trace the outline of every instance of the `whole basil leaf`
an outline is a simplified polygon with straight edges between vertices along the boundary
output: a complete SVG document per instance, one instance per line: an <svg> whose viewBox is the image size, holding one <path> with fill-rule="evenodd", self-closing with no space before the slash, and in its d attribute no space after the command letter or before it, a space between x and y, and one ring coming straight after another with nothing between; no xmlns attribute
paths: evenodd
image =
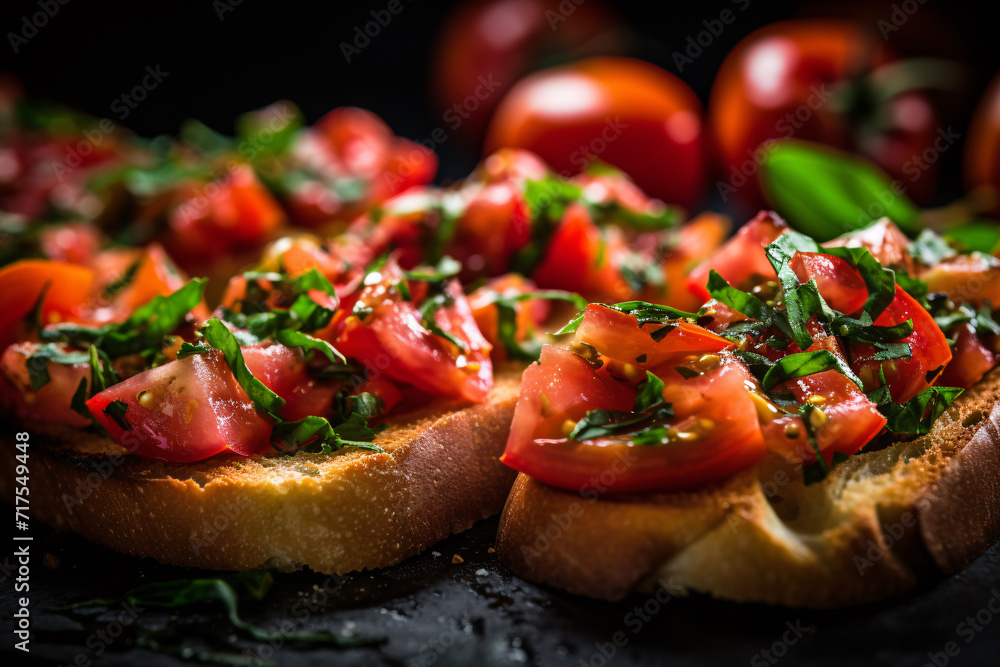
<svg viewBox="0 0 1000 667"><path fill-rule="evenodd" d="M779 141L774 150L767 155L760 169L760 183L766 197L773 208L797 228L820 241L828 240L847 231L864 227L881 216L889 216L905 233L916 234L919 230L919 209L887 175L867 160L817 144L795 140Z"/></svg>

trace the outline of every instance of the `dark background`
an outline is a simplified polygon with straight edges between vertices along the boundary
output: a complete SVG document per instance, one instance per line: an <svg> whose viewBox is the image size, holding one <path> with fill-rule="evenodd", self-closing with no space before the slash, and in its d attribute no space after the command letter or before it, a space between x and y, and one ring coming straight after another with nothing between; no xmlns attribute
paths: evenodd
<svg viewBox="0 0 1000 667"><path fill-rule="evenodd" d="M4 39L0 47L0 70L16 71L29 93L69 105L98 116L116 118L109 108L113 100L140 82L149 64L170 74L123 123L142 136L176 132L182 120L193 117L229 134L236 115L285 98L297 103L310 123L338 105L356 105L376 111L399 134L418 140L430 137L434 129L449 127L429 103L428 84L432 77L429 55L442 19L456 3L401 0L404 10L348 64L338 45L353 38L354 27L372 20L370 11L384 9L388 0L357 0L350 2L263 2L216 0L134 3L100 3L71 0L15 55L9 45L7 31L20 31L22 16L38 11L38 1L5 1L0 11ZM704 30L703 21L717 19L723 8L737 9L730 0L676 3L619 1L609 2L632 28L631 54L651 61L680 76L706 101L716 71L730 49L751 31L776 20L811 15L851 16L873 26L904 2L769 2L753 0L691 66L679 74L671 53L685 49L687 37ZM968 64L974 76L964 99L951 100L954 113L950 119L962 136L971 108L1000 64L996 30L1000 19L1000 2L906 0L918 9L888 40L894 48L917 55L947 55ZM441 159L440 180L461 178L473 168L479 153L459 146L456 136L436 147ZM958 195L958 150L946 153L942 201Z"/></svg>
<svg viewBox="0 0 1000 667"><path fill-rule="evenodd" d="M389 639L380 649L355 649L341 653L312 646L285 646L273 657L286 664L477 664L603 665L594 643L605 644L617 630L626 630L630 642L606 664L770 664L759 655L782 636L787 621L816 628L788 651L781 663L822 665L847 664L924 665L951 640L962 650L957 657L937 656L938 664L993 664L1000 653L1000 616L966 644L956 630L963 619L980 611L1000 586L1000 554L996 546L956 577L927 583L902 598L877 605L835 612L815 612L726 603L699 596L672 601L634 636L622 621L629 611L649 599L641 595L615 605L588 601L516 579L488 553L497 525L493 519L415 559L380 573L351 576L307 623L309 629L355 630ZM387 3L377 0L343 3L241 3L220 16L212 2L110 4L72 0L14 55L6 33L20 30L22 16L39 11L37 2L6 2L0 10L0 69L16 72L30 94L66 104L100 117L114 117L109 105L141 80L148 64L170 74L124 122L139 135L174 133L185 118L196 117L222 132L231 132L234 117L282 98L294 101L312 122L337 105L357 105L376 111L401 135L423 140L445 123L428 98L429 54L438 25L451 4L403 0L405 10L348 65L338 45ZM43 609L89 597L120 593L139 583L200 574L107 552L78 538L39 529L37 549L60 557L58 568L44 568L35 557L32 583L37 611L32 660L66 665L78 655L95 659L83 644L114 615L50 613ZM955 101L951 122L963 136L970 109L1000 65L997 33L1000 4L929 0L892 38L901 50L951 55L968 64L975 75L965 98ZM717 0L697 3L613 3L635 32L632 53L678 73L670 55L732 3ZM774 20L824 12L816 3L753 3L681 76L705 101L715 72L729 50L746 34ZM282 576L269 599L247 607L247 616L262 624L276 623L323 578L309 573ZM208 636L201 645L225 646L230 630L210 608L205 615L181 614L181 633ZM479 156L451 137L437 149L442 161L439 181L467 175ZM97 664L176 664L174 659L138 649L125 637L111 645ZM830 11L875 21L891 15L893 2L829 4ZM960 188L958 151L947 153L940 201L956 196ZM169 615L150 613L139 624L153 628L169 623ZM1 649L9 650L10 618L0 618ZM14 605L9 578L0 593L5 615ZM451 566L451 554L461 553L467 562ZM255 646L237 642L238 651Z"/></svg>

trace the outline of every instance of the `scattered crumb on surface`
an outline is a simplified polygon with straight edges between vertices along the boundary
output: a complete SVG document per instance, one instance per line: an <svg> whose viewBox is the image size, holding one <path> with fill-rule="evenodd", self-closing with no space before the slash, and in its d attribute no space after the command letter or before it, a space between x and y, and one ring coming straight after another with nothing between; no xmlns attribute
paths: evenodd
<svg viewBox="0 0 1000 667"><path fill-rule="evenodd" d="M454 554L452 559L452 563L455 564L459 564L464 563L464 559L459 555L458 554Z"/></svg>
<svg viewBox="0 0 1000 667"><path fill-rule="evenodd" d="M492 554L496 552L495 548L491 547L488 548L488 553Z"/></svg>

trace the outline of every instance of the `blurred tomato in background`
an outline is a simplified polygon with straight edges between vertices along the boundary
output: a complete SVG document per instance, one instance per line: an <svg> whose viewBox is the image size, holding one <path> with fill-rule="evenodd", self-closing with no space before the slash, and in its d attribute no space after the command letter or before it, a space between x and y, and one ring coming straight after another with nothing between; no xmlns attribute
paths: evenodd
<svg viewBox="0 0 1000 667"><path fill-rule="evenodd" d="M643 191L666 202L690 208L699 204L704 188L702 107L698 97L681 79L649 63L619 56L587 59L530 75L513 87L496 110L486 137L486 154L504 147L524 148L537 154L555 170L565 175L576 174L598 160L617 167L630 176Z"/></svg>
<svg viewBox="0 0 1000 667"><path fill-rule="evenodd" d="M568 0L481 0L461 4L451 13L437 37L432 60L432 83L434 100L450 127L471 146L479 146L491 113L505 92L523 75L537 69L590 55L620 53L626 42L616 15L605 3L595 0L573 2Z"/></svg>
<svg viewBox="0 0 1000 667"><path fill-rule="evenodd" d="M984 188L983 194L991 201L994 211L1000 213L1000 74L992 80L974 114L966 143L964 173L966 184L969 188Z"/></svg>
<svg viewBox="0 0 1000 667"><path fill-rule="evenodd" d="M939 84L942 72L951 77L952 69L942 70L941 63L900 61L873 27L847 21L816 19L778 22L750 34L730 52L715 78L708 106L709 122L723 180L740 181L738 174L752 178L765 152L774 146L766 141L793 138L818 142L863 154L905 185L907 194L917 202L928 202L937 187L939 164L921 158L938 138L942 123L929 95L921 88L926 84ZM736 188L736 198L749 208L759 208L764 203L756 187Z"/></svg>

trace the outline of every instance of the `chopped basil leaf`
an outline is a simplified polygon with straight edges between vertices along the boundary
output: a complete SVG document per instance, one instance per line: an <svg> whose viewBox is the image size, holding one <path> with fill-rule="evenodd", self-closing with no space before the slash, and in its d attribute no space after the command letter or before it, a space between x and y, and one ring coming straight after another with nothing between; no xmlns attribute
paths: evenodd
<svg viewBox="0 0 1000 667"><path fill-rule="evenodd" d="M640 301L629 301L616 304L598 304L622 313L633 316L640 326L650 323L664 323L679 319L695 320L699 317L697 313L683 311L667 306ZM578 328L583 319L585 312L581 311L561 329L553 335L561 335L575 332Z"/></svg>
<svg viewBox="0 0 1000 667"><path fill-rule="evenodd" d="M129 286L134 281L142 260L137 260L128 266L121 276L107 285L102 292L102 298L109 300Z"/></svg>
<svg viewBox="0 0 1000 667"><path fill-rule="evenodd" d="M531 275L544 258L547 251L552 234L561 221L569 204L579 200L582 195L582 188L552 175L540 180L526 180L523 186L525 201L530 212L532 236L531 240L511 257L510 270L526 275Z"/></svg>
<svg viewBox="0 0 1000 667"><path fill-rule="evenodd" d="M92 415L86 405L88 397L88 386L87 377L82 377L73 395L70 405L71 409L78 414L88 420L92 420Z"/></svg>
<svg viewBox="0 0 1000 667"><path fill-rule="evenodd" d="M707 288L713 298L728 307L753 319L769 323L774 317L775 311L756 296L733 287L719 274L714 269L710 271Z"/></svg>
<svg viewBox="0 0 1000 667"><path fill-rule="evenodd" d="M508 296L504 296L497 292L491 292L488 296L489 302L496 306L498 313L498 336L509 358L530 361L537 360L542 346L536 343L529 348L517 341L516 336L518 328L517 321L517 304L527 301L539 299L565 301L573 304L578 308L585 308L588 302L580 296L574 293L558 290L546 290Z"/></svg>
<svg viewBox="0 0 1000 667"><path fill-rule="evenodd" d="M687 367L683 366L677 366L673 369L680 374L685 380L700 376L699 372Z"/></svg>
<svg viewBox="0 0 1000 667"><path fill-rule="evenodd" d="M647 378L637 395L632 412L643 412L651 410L663 404L664 403L663 392L665 385L661 379L649 371L646 371Z"/></svg>
<svg viewBox="0 0 1000 667"><path fill-rule="evenodd" d="M111 402L103 409L103 413L115 422L121 428L126 431L134 430L127 420L126 416L128 404L120 400L116 400Z"/></svg>
<svg viewBox="0 0 1000 667"><path fill-rule="evenodd" d="M178 351L177 356L178 360L183 359L196 354L205 354L209 352L209 348L201 345L197 345L184 341Z"/></svg>
<svg viewBox="0 0 1000 667"><path fill-rule="evenodd" d="M44 342L69 342L79 347L85 347L92 343L112 359L139 353L149 353L160 349L163 337L178 327L189 313L201 302L207 279L195 279L169 295L156 297L134 311L130 317L123 322L94 328L74 325L66 325L43 329L39 334Z"/></svg>
<svg viewBox="0 0 1000 667"><path fill-rule="evenodd" d="M644 439L635 437L651 430L654 425L673 415L671 407L663 398L664 382L647 370L647 378L637 395L632 413L619 412L600 409L589 411L576 425L569 435L570 439L581 441L590 440L601 437L618 436L631 436L635 444L661 444L663 438L659 437Z"/></svg>
<svg viewBox="0 0 1000 667"><path fill-rule="evenodd" d="M51 362L63 365L72 365L88 363L90 359L89 354L82 352L65 352L53 343L49 343L39 347L26 361L26 366L33 391L38 391L50 381L50 376L48 370L48 363Z"/></svg>
<svg viewBox="0 0 1000 667"><path fill-rule="evenodd" d="M828 350L815 350L788 355L776 361L763 377L762 382L764 389L769 391L788 380L830 370L837 370L863 389L862 382L842 359Z"/></svg>
<svg viewBox="0 0 1000 667"><path fill-rule="evenodd" d="M384 401L379 397L366 391L356 395L351 395L346 398L346 408L348 413L353 414L357 414L366 419L378 416L384 412L385 408Z"/></svg>
<svg viewBox="0 0 1000 667"><path fill-rule="evenodd" d="M328 342L314 337L302 332L289 329L277 330L276 338L279 343L291 348L298 347L302 348L305 352L316 350L325 356L330 362L337 363L346 363L346 358Z"/></svg>
<svg viewBox="0 0 1000 667"><path fill-rule="evenodd" d="M447 279L455 276L461 271L462 265L456 260L448 256L444 256L439 260L437 264L432 270L418 269L403 272L406 279L423 282L441 282Z"/></svg>
<svg viewBox="0 0 1000 667"><path fill-rule="evenodd" d="M886 427L895 433L921 435L927 434L935 421L963 391L959 388L945 387L931 387L924 390L902 405L897 404L889 400L878 405L878 410L888 419ZM885 391L879 398L885 399L888 394L887 387ZM871 393L868 398L873 398Z"/></svg>
<svg viewBox="0 0 1000 667"><path fill-rule="evenodd" d="M331 424L327 419L317 416L309 416L293 422L278 422L273 428L271 436L272 447L285 453L292 453L319 445L321 453L330 453L343 447L348 446L382 452L381 448L371 443L377 432L365 426L359 426L356 420L365 421L360 415L353 415L345 424L355 421L352 426L343 430L361 439L351 440L343 437Z"/></svg>
<svg viewBox="0 0 1000 667"><path fill-rule="evenodd" d="M421 322L422 326L433 334L445 339L453 344L464 353L467 353L469 349L466 343L449 332L441 328L436 321L435 314L440 308L452 305L453 299L448 293L442 293L433 296L425 300L423 304L418 309L421 315Z"/></svg>
<svg viewBox="0 0 1000 667"><path fill-rule="evenodd" d="M232 371L236 380L257 407L273 417L280 419L280 411L286 402L267 387L250 372L244 360L239 342L219 318L212 318L206 322L201 331L209 345L222 352L227 364Z"/></svg>

